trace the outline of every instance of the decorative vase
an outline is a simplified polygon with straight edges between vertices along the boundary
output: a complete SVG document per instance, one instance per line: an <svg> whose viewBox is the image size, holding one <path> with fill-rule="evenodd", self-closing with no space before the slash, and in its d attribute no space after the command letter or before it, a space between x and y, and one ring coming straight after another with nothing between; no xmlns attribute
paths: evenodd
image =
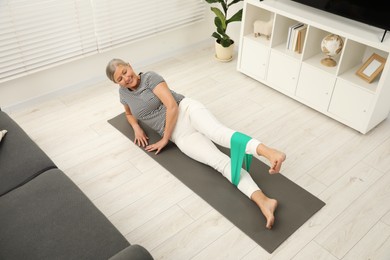
<svg viewBox="0 0 390 260"><path fill-rule="evenodd" d="M224 47L216 41L215 42L215 48L216 56L215 54L216 59L223 62L227 62L232 60L233 59L234 43L234 42L228 47Z"/></svg>
<svg viewBox="0 0 390 260"><path fill-rule="evenodd" d="M324 38L321 43L321 49L322 51L327 57L321 60L321 64L322 64L329 67L333 67L337 65L337 62L332 58L336 56L336 55L340 53L343 47L343 39L339 36L334 34L330 34L325 37Z"/></svg>

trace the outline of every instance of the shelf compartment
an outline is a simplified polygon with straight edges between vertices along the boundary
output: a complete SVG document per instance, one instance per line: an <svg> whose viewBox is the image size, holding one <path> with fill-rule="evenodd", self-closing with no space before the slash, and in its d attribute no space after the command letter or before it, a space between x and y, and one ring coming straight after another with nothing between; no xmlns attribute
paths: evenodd
<svg viewBox="0 0 390 260"><path fill-rule="evenodd" d="M321 43L324 38L332 32L327 31L311 26L309 26L307 34L304 52L303 57L303 61L312 65L331 74L336 75L338 68L340 64L340 57L343 55L344 47L338 55L331 57L337 62L336 66L332 67L325 66L321 62L322 59L326 58L326 55L322 52L321 47ZM345 38L341 36L344 43L346 42Z"/></svg>
<svg viewBox="0 0 390 260"><path fill-rule="evenodd" d="M243 35L254 35L254 22L257 20L268 21L274 17L274 13L267 10L258 8L258 7L251 4L246 4L244 7L244 15L243 20L245 20L245 23L243 24L242 31Z"/></svg>
<svg viewBox="0 0 390 260"><path fill-rule="evenodd" d="M383 51L357 42L352 40L347 40L338 73L339 77L350 82L354 84L358 87L360 87L370 92L376 92L382 73L380 73L376 79L370 83L367 82L355 74L359 69L370 56L375 53L387 59L389 54Z"/></svg>
<svg viewBox="0 0 390 260"><path fill-rule="evenodd" d="M300 21L283 16L277 14L275 17L275 21L273 30L273 34L271 47L274 47L280 45L284 45L284 48L286 48L289 32L289 27L294 25L298 23L300 23Z"/></svg>

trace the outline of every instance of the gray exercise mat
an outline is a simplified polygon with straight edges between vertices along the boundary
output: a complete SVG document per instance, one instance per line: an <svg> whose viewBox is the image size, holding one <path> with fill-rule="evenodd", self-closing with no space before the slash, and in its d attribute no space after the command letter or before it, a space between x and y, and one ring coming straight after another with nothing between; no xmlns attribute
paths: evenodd
<svg viewBox="0 0 390 260"><path fill-rule="evenodd" d="M224 216L268 252L271 253L313 215L326 204L281 174L270 175L268 172L269 167L258 159L253 158L250 170L253 179L263 191L267 195L278 200L278 207L275 212L275 223L271 231L265 228L265 219L257 205L242 193L217 171L208 166L198 162L188 157L179 150L174 143L170 142L157 156L152 152L144 151L162 166ZM127 121L123 113L107 121L113 126L131 140L134 140L134 133ZM157 133L146 126L141 124L144 130L147 134L151 143L160 139ZM217 146L225 153L230 154L229 149Z"/></svg>

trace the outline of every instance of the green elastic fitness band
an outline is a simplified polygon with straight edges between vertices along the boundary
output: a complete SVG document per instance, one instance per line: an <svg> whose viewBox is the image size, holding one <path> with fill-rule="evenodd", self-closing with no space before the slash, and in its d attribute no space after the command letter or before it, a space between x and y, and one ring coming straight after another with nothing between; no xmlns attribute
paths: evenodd
<svg viewBox="0 0 390 260"><path fill-rule="evenodd" d="M245 167L248 172L253 158L252 154L246 154L245 152L247 143L252 139L252 138L244 134L239 132L235 132L232 136L230 141L231 147L230 146L231 152L230 150L231 162L231 176L232 182L236 187L240 181L240 177L241 169L243 165L243 161L245 158Z"/></svg>

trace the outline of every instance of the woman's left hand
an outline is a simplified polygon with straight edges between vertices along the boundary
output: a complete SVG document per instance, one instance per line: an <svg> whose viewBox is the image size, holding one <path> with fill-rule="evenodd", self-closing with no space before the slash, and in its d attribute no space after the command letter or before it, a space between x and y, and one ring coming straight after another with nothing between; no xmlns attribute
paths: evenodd
<svg viewBox="0 0 390 260"><path fill-rule="evenodd" d="M153 144L147 145L145 148L145 150L149 152L153 151L157 151L154 153L157 154L168 144L168 140L164 139L161 139L161 140Z"/></svg>

